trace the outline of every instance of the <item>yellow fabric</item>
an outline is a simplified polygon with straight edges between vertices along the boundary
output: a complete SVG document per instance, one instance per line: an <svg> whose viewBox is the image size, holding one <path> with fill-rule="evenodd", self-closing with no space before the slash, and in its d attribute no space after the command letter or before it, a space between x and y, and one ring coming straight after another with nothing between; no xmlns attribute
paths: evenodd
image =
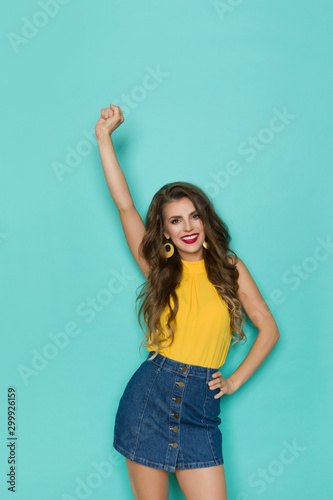
<svg viewBox="0 0 333 500"><path fill-rule="evenodd" d="M230 315L226 302L222 300L213 284L208 279L205 266L204 259L194 262L182 260L183 266L183 275L180 284L175 288L179 301L179 308L176 318L177 328L173 342L170 347L161 347L160 354L180 362L208 367L217 369L224 364L229 348L232 335L230 324ZM167 305L160 318L163 329L170 334L166 324L169 309ZM147 346L149 352L157 349L152 346ZM171 297L171 304L173 307L174 303ZM165 343L169 345L169 340ZM161 338L164 338L160 332Z"/></svg>

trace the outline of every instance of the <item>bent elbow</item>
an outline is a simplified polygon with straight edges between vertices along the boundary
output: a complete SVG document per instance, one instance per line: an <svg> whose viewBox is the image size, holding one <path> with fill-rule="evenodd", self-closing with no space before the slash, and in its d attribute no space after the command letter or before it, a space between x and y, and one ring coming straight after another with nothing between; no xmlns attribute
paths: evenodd
<svg viewBox="0 0 333 500"><path fill-rule="evenodd" d="M277 329L274 335L275 340L275 344L277 343L280 338L280 333Z"/></svg>

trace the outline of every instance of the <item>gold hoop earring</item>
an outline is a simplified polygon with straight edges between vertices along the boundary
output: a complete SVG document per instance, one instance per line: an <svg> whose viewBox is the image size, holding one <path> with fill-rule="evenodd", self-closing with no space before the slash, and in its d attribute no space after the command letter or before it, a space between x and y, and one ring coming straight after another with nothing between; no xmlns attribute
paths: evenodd
<svg viewBox="0 0 333 500"><path fill-rule="evenodd" d="M164 246L166 250L165 254L166 258L170 258L174 253L174 247L172 243L170 242L166 242L168 243L164 243ZM169 247L169 250L166 248Z"/></svg>
<svg viewBox="0 0 333 500"><path fill-rule="evenodd" d="M209 245L207 241L205 240L204 239L203 246L206 250L207 249L209 248Z"/></svg>

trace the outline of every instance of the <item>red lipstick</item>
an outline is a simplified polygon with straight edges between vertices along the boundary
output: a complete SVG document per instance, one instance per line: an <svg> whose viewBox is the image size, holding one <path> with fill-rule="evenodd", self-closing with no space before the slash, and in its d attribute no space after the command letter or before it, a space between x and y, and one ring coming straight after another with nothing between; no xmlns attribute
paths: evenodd
<svg viewBox="0 0 333 500"><path fill-rule="evenodd" d="M187 240L183 239L184 237L181 238L182 241L188 244L191 244L197 241L199 235L198 233L194 233L190 235L186 235L186 239L188 237L194 237L192 238Z"/></svg>

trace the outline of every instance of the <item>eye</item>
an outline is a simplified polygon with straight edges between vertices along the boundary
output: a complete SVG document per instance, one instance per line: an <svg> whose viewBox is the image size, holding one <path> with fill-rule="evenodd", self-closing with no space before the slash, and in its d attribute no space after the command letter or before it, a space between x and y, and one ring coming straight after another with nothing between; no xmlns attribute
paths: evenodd
<svg viewBox="0 0 333 500"><path fill-rule="evenodd" d="M195 217L200 218L199 214L194 214L193 217Z"/></svg>
<svg viewBox="0 0 333 500"><path fill-rule="evenodd" d="M172 225L174 222L180 220L178 219L173 219L171 222Z"/></svg>

